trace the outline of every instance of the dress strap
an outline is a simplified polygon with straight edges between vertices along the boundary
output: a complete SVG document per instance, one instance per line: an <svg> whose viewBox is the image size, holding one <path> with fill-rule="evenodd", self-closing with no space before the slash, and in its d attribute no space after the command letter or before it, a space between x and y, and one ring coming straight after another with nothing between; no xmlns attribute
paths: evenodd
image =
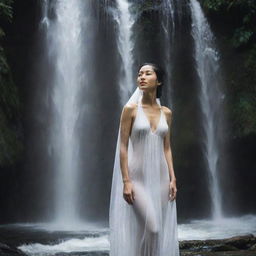
<svg viewBox="0 0 256 256"><path fill-rule="evenodd" d="M156 98L156 101L161 108L161 105L160 98Z"/></svg>

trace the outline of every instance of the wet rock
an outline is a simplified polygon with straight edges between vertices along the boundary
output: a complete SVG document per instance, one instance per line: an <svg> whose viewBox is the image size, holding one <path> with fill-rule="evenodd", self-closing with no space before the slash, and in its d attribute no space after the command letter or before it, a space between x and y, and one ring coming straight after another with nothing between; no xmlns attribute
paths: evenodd
<svg viewBox="0 0 256 256"><path fill-rule="evenodd" d="M193 240L181 241L180 244L181 256L256 256L256 237L251 234L241 236L237 236L225 239L220 239L198 240Z"/></svg>
<svg viewBox="0 0 256 256"><path fill-rule="evenodd" d="M239 249L231 245L221 244L219 245L214 246L210 249L213 251L238 251Z"/></svg>
<svg viewBox="0 0 256 256"><path fill-rule="evenodd" d="M225 240L225 244L234 246L235 247L239 249L249 249L252 245L256 243L256 237L255 237L251 234L243 236L237 236L226 239Z"/></svg>
<svg viewBox="0 0 256 256"><path fill-rule="evenodd" d="M235 251L237 252L232 251L222 252L205 252L201 253L195 252L181 252L181 256L256 256L256 252L252 252L243 250L239 251Z"/></svg>
<svg viewBox="0 0 256 256"><path fill-rule="evenodd" d="M256 243L252 245L249 249L249 250L253 250L256 251Z"/></svg>
<svg viewBox="0 0 256 256"><path fill-rule="evenodd" d="M0 255L3 256L26 256L26 254L25 254L20 250L16 248L12 248L9 246L5 244L1 243L0 244Z"/></svg>

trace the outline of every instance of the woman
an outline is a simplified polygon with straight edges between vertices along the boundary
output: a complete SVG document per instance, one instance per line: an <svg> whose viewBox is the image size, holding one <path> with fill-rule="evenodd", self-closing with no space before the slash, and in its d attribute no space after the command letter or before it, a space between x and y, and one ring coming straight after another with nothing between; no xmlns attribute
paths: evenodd
<svg viewBox="0 0 256 256"><path fill-rule="evenodd" d="M114 167L111 195L110 210L110 256L179 256L179 249L177 235L176 196L177 191L175 174L173 168L172 156L170 144L171 111L166 107L161 106L159 98L163 84L163 73L154 63L144 63L139 70L137 80L138 87L124 107L122 112L119 130Z"/></svg>

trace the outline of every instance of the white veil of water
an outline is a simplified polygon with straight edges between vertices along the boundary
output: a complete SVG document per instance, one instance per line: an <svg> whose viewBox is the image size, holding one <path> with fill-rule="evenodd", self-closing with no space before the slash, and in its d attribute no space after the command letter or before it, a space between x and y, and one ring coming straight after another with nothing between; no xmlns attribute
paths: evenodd
<svg viewBox="0 0 256 256"><path fill-rule="evenodd" d="M117 4L118 12L114 13L114 17L118 25L118 49L122 62L122 71L123 75L120 75L120 79L119 83L120 85L120 89L121 103L124 104L127 100L132 92L134 88L133 71L133 54L132 52L134 47L134 43L132 39L132 27L135 20L130 11L130 3L126 0L117 0Z"/></svg>
<svg viewBox="0 0 256 256"><path fill-rule="evenodd" d="M48 13L49 4L48 0L43 0L42 3L42 16L41 25L46 25L47 28L49 24Z"/></svg>
<svg viewBox="0 0 256 256"><path fill-rule="evenodd" d="M169 99L171 99L171 85L170 87L171 81L172 62L171 53L174 40L175 31L174 4L173 0L164 0L162 4L162 25L164 33L165 53L165 60L164 58L165 64L166 77L167 89L167 95L168 105L172 105Z"/></svg>
<svg viewBox="0 0 256 256"><path fill-rule="evenodd" d="M195 56L197 72L200 80L200 93L199 93L201 108L203 115L202 119L205 136L204 143L205 148L204 149L207 166L206 168L208 172L209 176L210 193L212 202L212 216L215 220L222 217L220 190L218 179L218 164L219 156L218 141L221 135L216 132L216 119L221 111L220 107L222 95L218 88L219 88L219 82L220 78L219 69L219 55L214 42L214 37L209 25L203 13L199 3L195 0L191 0L190 5L192 17L192 33L195 43Z"/></svg>
<svg viewBox="0 0 256 256"><path fill-rule="evenodd" d="M66 0L56 1L53 6L55 15L54 19L50 20L47 17L47 10L49 3L45 0L42 13L46 16L41 20L48 23L48 28L46 33L47 41L48 58L53 68L53 77L49 79L52 92L52 110L53 116L50 126L49 147L51 156L54 162L54 173L52 174L55 179L55 197L54 201L55 211L55 222L64 225L74 225L79 219L78 193L79 189L79 139L79 135L76 131L80 110L78 105L81 89L84 85L84 78L86 71L82 64L83 58L82 52L84 48L81 31L86 14L83 11L83 0L78 0L74 1Z"/></svg>

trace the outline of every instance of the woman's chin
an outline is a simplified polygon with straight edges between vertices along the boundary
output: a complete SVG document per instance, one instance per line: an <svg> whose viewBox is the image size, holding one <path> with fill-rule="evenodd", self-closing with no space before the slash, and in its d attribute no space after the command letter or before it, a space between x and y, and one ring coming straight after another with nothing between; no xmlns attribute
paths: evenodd
<svg viewBox="0 0 256 256"><path fill-rule="evenodd" d="M148 88L145 86L139 86L140 90L146 91L145 90Z"/></svg>

